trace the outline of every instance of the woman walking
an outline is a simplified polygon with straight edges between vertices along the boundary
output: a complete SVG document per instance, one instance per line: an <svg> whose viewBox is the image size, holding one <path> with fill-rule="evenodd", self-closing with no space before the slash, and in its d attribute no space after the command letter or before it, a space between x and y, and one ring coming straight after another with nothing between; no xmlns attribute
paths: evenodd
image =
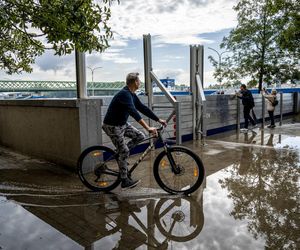
<svg viewBox="0 0 300 250"><path fill-rule="evenodd" d="M277 92L275 89L272 89L271 94L268 93L264 87L263 92L263 96L266 98L267 102L267 111L268 111L271 122L271 124L267 127L270 128L275 128L274 113L276 105L278 105L278 101L276 96Z"/></svg>

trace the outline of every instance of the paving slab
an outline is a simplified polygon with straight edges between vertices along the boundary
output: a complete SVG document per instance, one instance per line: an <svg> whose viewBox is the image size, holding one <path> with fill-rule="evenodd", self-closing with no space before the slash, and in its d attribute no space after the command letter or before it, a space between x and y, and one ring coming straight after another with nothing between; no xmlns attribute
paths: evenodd
<svg viewBox="0 0 300 250"><path fill-rule="evenodd" d="M215 249L299 249L300 227L299 209L300 193L299 185L300 169L300 124L298 116L273 129L255 129L256 133L241 133L231 132L208 137L204 144L200 141L189 142L184 144L200 156L206 169L206 177L200 188L190 196L171 195L162 190L156 183L152 173L153 162L159 151L154 152L142 162L133 177L141 179L141 183L135 188L123 192L119 187L111 193L92 192L83 186L76 173L51 163L14 152L7 148L0 147L0 249ZM130 158L130 163L137 159L137 155Z"/></svg>

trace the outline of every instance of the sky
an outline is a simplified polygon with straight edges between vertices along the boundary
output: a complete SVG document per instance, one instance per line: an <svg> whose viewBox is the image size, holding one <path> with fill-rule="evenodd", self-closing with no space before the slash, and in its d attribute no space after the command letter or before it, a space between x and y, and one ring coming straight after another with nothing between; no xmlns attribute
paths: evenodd
<svg viewBox="0 0 300 250"><path fill-rule="evenodd" d="M229 34L230 30L237 25L236 14L232 8L236 4L237 0L145 0L120 0L119 5L116 1L111 7L112 16L109 23L114 33L114 39L109 42L111 47L101 54L95 52L86 55L87 81L92 81L92 71L88 68L102 67L94 70L93 80L101 82L124 81L127 73L132 72L139 72L144 82L143 35L150 34L152 46L152 62L153 70L159 78L173 78L177 84L189 85L190 45L204 45L204 80L205 86L217 83L213 76L213 68L207 57L211 55L218 61L218 54L207 47L213 48L221 53L219 45L223 38ZM33 73L27 73L8 75L2 70L0 74L0 80L41 80L76 81L75 66L75 55L61 56L54 56L52 51L46 51L42 56L38 58L33 66Z"/></svg>

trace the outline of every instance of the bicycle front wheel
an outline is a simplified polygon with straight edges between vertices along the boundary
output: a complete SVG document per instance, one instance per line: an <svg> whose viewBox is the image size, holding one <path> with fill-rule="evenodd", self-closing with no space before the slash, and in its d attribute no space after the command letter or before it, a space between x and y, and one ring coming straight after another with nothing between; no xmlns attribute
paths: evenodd
<svg viewBox="0 0 300 250"><path fill-rule="evenodd" d="M189 194L197 190L203 182L205 174L205 170L202 162L200 158L193 152L189 149L185 147L179 146L173 146L168 149L168 154L163 150L157 157L154 163L154 176L157 182L161 188L170 193L175 194ZM170 160L173 161L175 166L171 166Z"/></svg>
<svg viewBox="0 0 300 250"><path fill-rule="evenodd" d="M119 169L116 158L116 152L108 147L102 146L94 146L88 148L82 152L78 160L78 174L83 184L90 189L94 191L109 191L113 189L119 185L120 181Z"/></svg>

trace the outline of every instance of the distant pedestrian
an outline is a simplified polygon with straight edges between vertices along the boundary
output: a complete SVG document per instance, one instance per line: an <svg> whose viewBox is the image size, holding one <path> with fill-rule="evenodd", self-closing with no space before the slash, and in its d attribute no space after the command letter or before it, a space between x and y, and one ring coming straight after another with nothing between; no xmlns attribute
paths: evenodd
<svg viewBox="0 0 300 250"><path fill-rule="evenodd" d="M262 95L266 98L267 102L267 111L268 111L271 122L271 124L267 127L270 128L275 128L274 114L275 108L278 104L277 96L277 91L274 89L273 88L270 95L264 87Z"/></svg>
<svg viewBox="0 0 300 250"><path fill-rule="evenodd" d="M237 93L236 94L238 98L242 99L242 103L244 107L243 111L244 115L245 122L244 131L247 132L248 130L249 120L254 127L256 127L256 121L251 117L250 112L254 107L255 106L254 101L254 99L250 90L248 90L245 84L242 84L240 87L240 91Z"/></svg>

